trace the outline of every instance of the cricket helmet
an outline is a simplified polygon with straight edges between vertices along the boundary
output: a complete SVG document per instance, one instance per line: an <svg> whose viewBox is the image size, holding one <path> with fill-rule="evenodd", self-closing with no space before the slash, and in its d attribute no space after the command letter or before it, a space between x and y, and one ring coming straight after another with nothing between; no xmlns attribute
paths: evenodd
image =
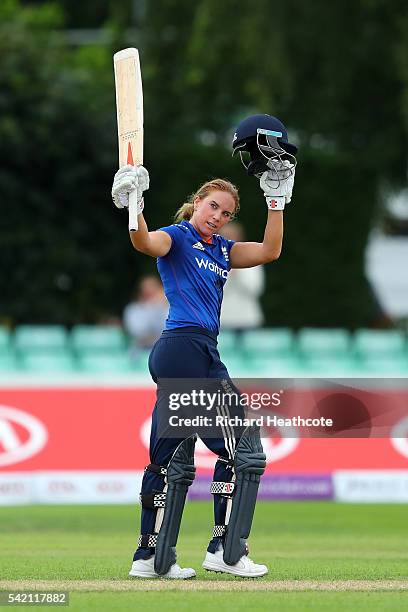
<svg viewBox="0 0 408 612"><path fill-rule="evenodd" d="M296 164L295 157L298 149L295 145L289 142L287 131L283 123L277 118L273 116L265 114L256 114L248 117L238 124L232 142L233 155L238 152L245 167L248 174L258 176L268 169L268 161L275 158L284 159L289 159L290 162Z"/></svg>

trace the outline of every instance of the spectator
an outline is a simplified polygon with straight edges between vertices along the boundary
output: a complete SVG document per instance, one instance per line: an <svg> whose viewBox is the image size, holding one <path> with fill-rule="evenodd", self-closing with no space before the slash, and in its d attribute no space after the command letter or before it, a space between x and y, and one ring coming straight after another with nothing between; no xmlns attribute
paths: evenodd
<svg viewBox="0 0 408 612"><path fill-rule="evenodd" d="M132 339L132 353L137 354L139 349L150 349L159 337L163 329L168 312L168 303L165 297L162 285L158 277L151 275L147 275L141 279L136 290L133 300L125 307L123 315L123 325L125 330Z"/></svg>
<svg viewBox="0 0 408 612"><path fill-rule="evenodd" d="M221 313L221 324L223 329L234 331L239 336L243 331L260 327L263 323L264 319L259 300L264 290L265 280L264 267L260 265L253 268L231 269L227 282L224 288L224 295ZM239 222L233 221L223 227L222 234L225 238L239 242L245 241L243 226Z"/></svg>

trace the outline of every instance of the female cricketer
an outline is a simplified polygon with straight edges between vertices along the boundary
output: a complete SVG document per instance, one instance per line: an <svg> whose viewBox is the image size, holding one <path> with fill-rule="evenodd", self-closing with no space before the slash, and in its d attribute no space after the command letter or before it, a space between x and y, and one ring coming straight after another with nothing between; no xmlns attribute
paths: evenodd
<svg viewBox="0 0 408 612"><path fill-rule="evenodd" d="M217 178L204 183L177 212L174 224L155 231L149 231L142 212L144 205L143 192L149 188L149 175L144 167L125 166L116 173L112 189L113 201L118 208L128 208L129 192L137 189L138 207L138 230L130 232L131 242L137 251L157 259L157 266L170 307L165 329L152 350L149 359L149 370L156 385L162 379L205 379L230 380L226 366L222 363L217 348L217 338L224 285L232 268L247 268L274 261L280 256L283 236L283 211L286 203L290 202L294 183L296 146L289 143L286 129L278 119L269 115L254 115L244 120L237 128L232 145L233 153L238 153L248 173L258 178L268 206L263 242L235 242L224 238L218 232L238 214L239 196L236 187L229 181ZM158 387L157 401L153 412L150 445L150 464L145 468L140 499L142 506L141 533L129 575L144 578L188 579L196 575L193 569L180 567L176 562L176 544L187 490L194 478L194 450L195 436L184 438L161 437L158 431L158 422L165 400ZM258 577L267 573L267 567L253 562L248 556L246 541L250 531L259 483L266 464L258 431L231 431L227 427L222 437L207 438L202 441L217 455L211 492L214 496L214 530L203 564L204 569L246 577Z"/></svg>

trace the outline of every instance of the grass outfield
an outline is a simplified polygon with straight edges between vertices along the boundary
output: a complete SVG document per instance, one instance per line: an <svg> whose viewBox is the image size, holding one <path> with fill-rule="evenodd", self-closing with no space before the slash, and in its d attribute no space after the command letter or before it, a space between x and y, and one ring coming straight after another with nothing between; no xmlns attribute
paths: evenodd
<svg viewBox="0 0 408 612"><path fill-rule="evenodd" d="M43 506L0 508L0 589L53 590L65 589L71 592L70 610L129 610L146 605L163 610L186 610L198 605L201 610L265 610L272 607L282 610L319 610L330 606L331 610L403 610L407 609L408 587L407 507L403 505L344 505L327 502L287 503L260 502L257 508L253 533L249 543L253 559L269 565L269 575L258 580L246 580L203 571L201 565L211 529L212 511L210 503L187 503L178 549L179 562L197 569L197 580L176 583L162 580L141 581L127 577L138 532L139 509L128 506Z"/></svg>

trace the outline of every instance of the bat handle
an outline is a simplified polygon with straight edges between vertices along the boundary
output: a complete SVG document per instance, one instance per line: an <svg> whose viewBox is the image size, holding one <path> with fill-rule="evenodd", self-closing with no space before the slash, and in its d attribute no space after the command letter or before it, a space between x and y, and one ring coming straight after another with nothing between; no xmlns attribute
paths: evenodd
<svg viewBox="0 0 408 612"><path fill-rule="evenodd" d="M138 217L137 210L138 192L136 188L129 193L129 231L138 231Z"/></svg>

